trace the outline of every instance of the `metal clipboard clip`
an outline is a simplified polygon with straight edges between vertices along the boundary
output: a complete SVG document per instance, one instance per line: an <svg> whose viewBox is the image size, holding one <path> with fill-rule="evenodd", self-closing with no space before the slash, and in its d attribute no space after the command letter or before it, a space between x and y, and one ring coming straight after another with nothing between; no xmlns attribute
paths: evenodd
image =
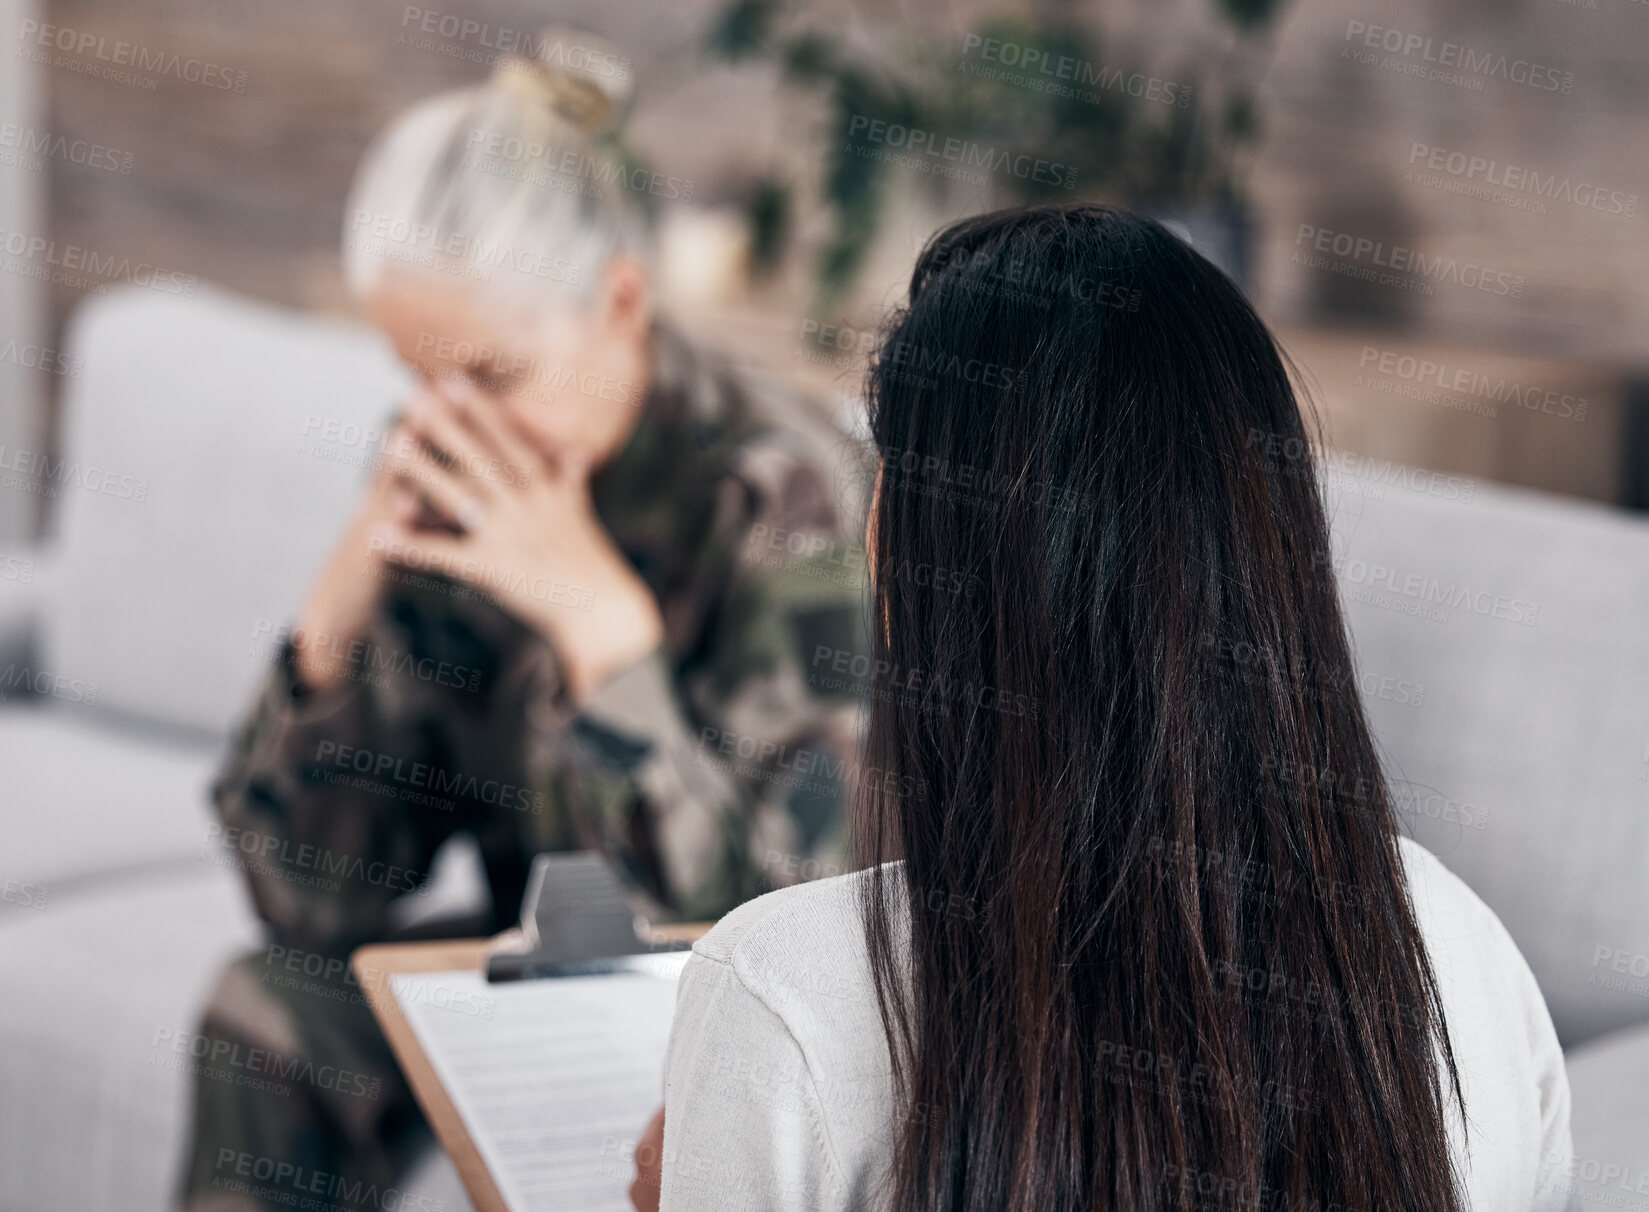
<svg viewBox="0 0 1649 1212"><path fill-rule="evenodd" d="M521 906L521 947L495 951L487 958L486 977L490 983L625 971L637 968L636 958L691 949L688 941L647 939L645 920L635 914L626 901L618 877L602 855L594 851L540 854L535 858Z"/></svg>

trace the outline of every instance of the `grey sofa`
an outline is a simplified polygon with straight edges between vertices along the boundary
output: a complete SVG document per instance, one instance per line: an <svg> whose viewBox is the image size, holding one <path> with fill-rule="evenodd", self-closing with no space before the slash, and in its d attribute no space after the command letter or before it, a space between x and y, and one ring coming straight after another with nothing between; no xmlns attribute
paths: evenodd
<svg viewBox="0 0 1649 1212"><path fill-rule="evenodd" d="M0 1210L166 1208L185 1129L187 1075L168 1067L156 1033L189 1030L218 967L260 938L240 883L212 836L206 783L266 667L269 629L288 619L359 491L371 438L407 381L382 344L363 330L211 292L188 300L132 289L90 302L76 317L66 346L86 371L68 384L63 452L81 470L60 472L54 534L36 551L0 552L0 670L29 669L0 712L0 1034ZM1348 600L1364 692L1414 832L1497 909L1530 960L1570 1054L1581 1205L1612 1208L1649 1174L1649 615L1649 524L1601 508L1393 468L1333 465L1334 559ZM473 904L480 885L458 851L412 916ZM466 1206L448 1167L435 1155L408 1187L456 1212Z"/></svg>
<svg viewBox="0 0 1649 1212"><path fill-rule="evenodd" d="M1357 653L1360 685L1411 833L1468 883L1502 917L1540 983L1569 1062L1576 1157L1569 1180L1582 1207L1649 1207L1649 520L1584 503L1352 458L1330 464L1334 561Z"/></svg>
<svg viewBox="0 0 1649 1212"><path fill-rule="evenodd" d="M363 483L368 427L382 424L408 380L387 349L364 331L209 291L189 299L132 288L90 302L75 316L67 342L84 374L66 382L62 467L55 472L54 531L38 551L7 552L15 576L0 580L0 670L8 671L0 721L0 988L0 1208L23 1211L169 1208L186 1122L189 1076L157 1041L194 1028L202 1001L224 961L259 944L259 925L213 831L206 787L267 666L272 628L289 619ZM467 1207L449 1166L430 1165L412 1187L449 1210ZM478 879L454 861L425 901L460 903L478 894Z"/></svg>

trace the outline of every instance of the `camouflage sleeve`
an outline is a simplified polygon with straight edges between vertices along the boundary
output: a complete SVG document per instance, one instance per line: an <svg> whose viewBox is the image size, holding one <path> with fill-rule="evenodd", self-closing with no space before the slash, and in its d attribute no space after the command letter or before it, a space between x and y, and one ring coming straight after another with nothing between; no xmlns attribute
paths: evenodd
<svg viewBox="0 0 1649 1212"><path fill-rule="evenodd" d="M398 747L385 742L373 688L346 682L306 696L296 692L288 644L212 789L220 820L208 837L243 868L257 910L283 944L318 951L344 948L381 926L389 902L420 884L439 838L393 826L385 804L350 785L356 776L346 762L355 751L393 753ZM344 752L346 764L336 780L330 763ZM398 756L418 762L420 754L402 751Z"/></svg>
<svg viewBox="0 0 1649 1212"><path fill-rule="evenodd" d="M688 658L675 660L662 648L610 680L587 701L563 736L562 793L609 854L669 917L707 921L772 888L850 870L848 814L857 756L860 692L853 664L864 650L866 570L863 549L846 529L847 514L832 476L777 435L742 450L738 470L723 483L717 522L704 554L707 591L698 643Z"/></svg>
<svg viewBox="0 0 1649 1212"><path fill-rule="evenodd" d="M525 684L547 676L518 654L507 666L480 648L431 653L409 639L405 623L385 614L351 650L350 673L337 684L309 694L298 691L292 668L293 638L285 639L275 669L212 789L219 817L208 843L244 868L257 911L286 945L319 951L339 951L387 936L394 901L425 883L435 851L457 829L482 832L544 808L526 787L521 728L500 723L520 714ZM450 615L436 613L438 624L450 625ZM545 645L533 650L554 661Z"/></svg>

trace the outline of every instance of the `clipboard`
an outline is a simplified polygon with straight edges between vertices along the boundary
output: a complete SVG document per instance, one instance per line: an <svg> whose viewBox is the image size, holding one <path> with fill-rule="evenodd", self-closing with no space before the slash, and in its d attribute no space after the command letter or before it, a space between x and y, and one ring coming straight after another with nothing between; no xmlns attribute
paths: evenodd
<svg viewBox="0 0 1649 1212"><path fill-rule="evenodd" d="M523 903L521 927L489 939L446 940L366 945L353 954L350 965L418 1103L456 1169L476 1212L511 1212L498 1182L397 995L395 978L444 973L488 975L489 987L502 998L529 982L621 970L625 961L660 952L685 950L711 927L709 922L651 927L629 912L615 875L598 853L538 855Z"/></svg>

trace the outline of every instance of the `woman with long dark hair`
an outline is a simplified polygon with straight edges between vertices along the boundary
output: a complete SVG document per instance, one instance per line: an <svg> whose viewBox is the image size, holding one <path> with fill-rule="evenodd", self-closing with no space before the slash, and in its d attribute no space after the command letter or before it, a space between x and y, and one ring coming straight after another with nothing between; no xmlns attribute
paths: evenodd
<svg viewBox="0 0 1649 1212"><path fill-rule="evenodd" d="M1491 910L1399 830L1354 677L1313 464L1305 429L1283 359L1265 326L1229 279L1161 225L1105 207L1079 206L996 213L954 224L925 249L870 375L870 417L881 473L867 533L874 575L870 710L858 828L866 872L767 895L734 911L698 945L684 976L668 1063L661 1195L664 1209L810 1207L956 1210L1183 1209L1516 1210L1565 1206L1569 1098L1559 1048L1535 979Z"/></svg>

